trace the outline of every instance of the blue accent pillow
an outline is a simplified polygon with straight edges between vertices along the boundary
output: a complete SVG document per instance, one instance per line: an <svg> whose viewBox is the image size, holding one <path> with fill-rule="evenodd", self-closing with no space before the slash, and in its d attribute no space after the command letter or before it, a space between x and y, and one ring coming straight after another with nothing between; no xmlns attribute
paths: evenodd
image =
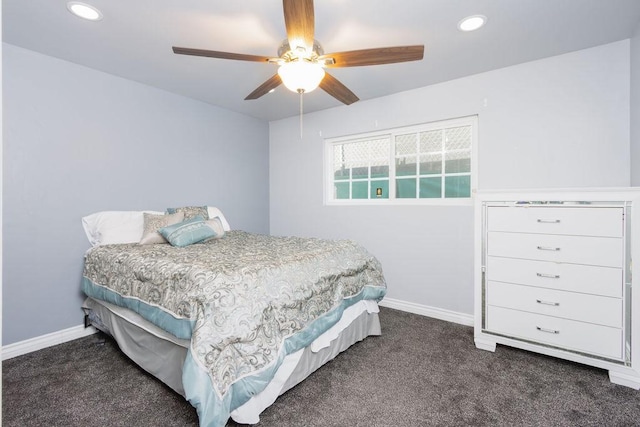
<svg viewBox="0 0 640 427"><path fill-rule="evenodd" d="M199 216L197 216L179 223L160 228L158 231L172 246L183 247L209 239L217 236L216 231L206 223L203 217Z"/></svg>

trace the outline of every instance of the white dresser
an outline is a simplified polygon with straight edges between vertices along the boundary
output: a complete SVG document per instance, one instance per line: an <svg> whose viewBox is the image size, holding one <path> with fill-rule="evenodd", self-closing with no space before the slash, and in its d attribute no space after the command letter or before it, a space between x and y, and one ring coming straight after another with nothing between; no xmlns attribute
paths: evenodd
<svg viewBox="0 0 640 427"><path fill-rule="evenodd" d="M632 250L638 250L632 224L640 225L640 220L633 220L640 210L640 189L598 189L600 190L479 192L476 196L475 344L479 348L495 352L496 344L509 345L607 369L613 382L640 389L640 334L640 321L632 316L633 312L640 314L640 308L632 296Z"/></svg>

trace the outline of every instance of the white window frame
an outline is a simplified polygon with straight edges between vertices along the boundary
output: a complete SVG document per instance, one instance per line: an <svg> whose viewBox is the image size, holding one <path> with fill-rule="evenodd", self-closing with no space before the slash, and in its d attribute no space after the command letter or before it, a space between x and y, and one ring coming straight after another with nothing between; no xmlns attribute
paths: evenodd
<svg viewBox="0 0 640 427"><path fill-rule="evenodd" d="M468 206L473 204L473 200L477 187L478 119L478 115L443 120L421 124L359 134L325 139L323 164L324 168L324 177L323 200L325 206L337 206L372 205L378 206L401 205ZM470 197L460 198L395 198L396 187L395 182L396 176L395 135L416 132L422 132L460 126L471 126L470 193ZM380 138L388 135L390 142L389 165L389 199L334 199L333 150L334 145L366 139Z"/></svg>

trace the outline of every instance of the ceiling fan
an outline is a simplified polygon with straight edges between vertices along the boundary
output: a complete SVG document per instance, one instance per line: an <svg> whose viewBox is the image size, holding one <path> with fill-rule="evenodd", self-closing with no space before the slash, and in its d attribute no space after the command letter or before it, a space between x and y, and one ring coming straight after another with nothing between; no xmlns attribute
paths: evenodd
<svg viewBox="0 0 640 427"><path fill-rule="evenodd" d="M418 45L376 48L325 54L321 46L314 38L314 13L313 0L283 0L283 6L287 37L278 50L278 57L270 57L179 47L173 47L173 52L177 54L237 60L269 63L280 65L278 72L248 95L245 100L257 99L284 83L287 88L295 92L302 93L310 92L318 86L330 95L347 105L360 100L355 94L323 68L332 68L377 65L422 60L424 52L424 45Z"/></svg>

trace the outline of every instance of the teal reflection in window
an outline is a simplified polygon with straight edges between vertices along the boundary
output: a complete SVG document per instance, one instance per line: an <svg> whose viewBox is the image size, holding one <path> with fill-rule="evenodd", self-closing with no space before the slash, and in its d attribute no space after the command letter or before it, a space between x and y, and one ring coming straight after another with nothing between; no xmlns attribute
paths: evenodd
<svg viewBox="0 0 640 427"><path fill-rule="evenodd" d="M334 184L335 194L335 198L338 199L349 199L349 183L347 182L340 182Z"/></svg>
<svg viewBox="0 0 640 427"><path fill-rule="evenodd" d="M368 199L368 182L353 182L352 185L352 199Z"/></svg>
<svg viewBox="0 0 640 427"><path fill-rule="evenodd" d="M442 193L442 181L441 177L433 177L429 178L420 178L419 183L420 183L419 194L419 198L440 198Z"/></svg>
<svg viewBox="0 0 640 427"><path fill-rule="evenodd" d="M396 198L416 198L416 181L415 177L410 179L396 179Z"/></svg>
<svg viewBox="0 0 640 427"><path fill-rule="evenodd" d="M370 199L389 199L389 180L375 180L371 182L371 186ZM377 194L377 189L380 188L382 193L379 197Z"/></svg>
<svg viewBox="0 0 640 427"><path fill-rule="evenodd" d="M445 198L456 198L461 197L465 198L470 197L470 176L446 176L445 179Z"/></svg>

